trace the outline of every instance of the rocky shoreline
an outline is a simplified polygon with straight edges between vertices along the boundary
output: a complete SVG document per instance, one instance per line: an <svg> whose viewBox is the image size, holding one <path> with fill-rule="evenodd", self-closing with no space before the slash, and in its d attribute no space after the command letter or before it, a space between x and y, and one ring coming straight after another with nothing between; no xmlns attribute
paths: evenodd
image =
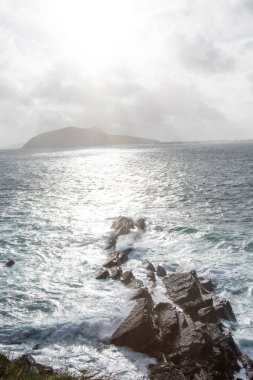
<svg viewBox="0 0 253 380"><path fill-rule="evenodd" d="M119 346L127 346L134 350L156 358L157 364L150 366L150 380L240 380L240 370L244 370L249 380L253 380L253 363L251 359L242 353L234 341L230 332L221 321L225 320L235 323L236 319L229 301L213 294L214 287L210 279L199 278L195 271L174 273L167 275L166 270L161 266L156 267L150 262L144 260L143 264L147 270L147 277L152 289L145 287L140 279L136 278L131 270L123 271L122 264L127 261L132 249L121 250L116 249L117 243L122 235L127 235L135 231L137 235L145 232L147 227L144 219L140 219L135 222L130 218L121 216L112 223L112 230L107 242L107 247L110 251L109 257L99 272L96 278L101 281L110 278L119 281L137 290L131 300L135 300L135 305L128 316L112 335L110 343ZM155 303L152 297L152 290L156 285L157 277L163 277L163 284L168 300L165 302Z"/></svg>
<svg viewBox="0 0 253 380"><path fill-rule="evenodd" d="M156 359L156 363L149 366L149 380L243 380L247 379L253 380L253 361L246 355L242 353L234 341L231 333L224 321L228 321L231 325L235 325L236 319L229 301L214 294L214 286L211 279L198 277L196 271L167 273L164 267L159 264L156 268L149 260L144 260L141 265L146 269L148 287L144 285L143 281L135 276L132 270L124 270L124 265L128 260L134 248L119 249L119 240L130 234L137 239L148 229L144 219L134 220L128 217L121 216L112 223L111 232L108 238L106 248L109 252L107 260L97 274L97 280L104 280L111 279L116 280L133 289L133 294L129 302L135 302L134 306L127 317L114 332L110 339L110 344L128 347L135 351L146 354ZM11 360L6 355L0 354L0 379L13 380L39 380L43 379L52 380L73 380L77 378L67 374L58 373L53 368L36 363L33 357L29 355L24 355L19 358ZM155 302L154 291L158 282L162 284L167 299L162 302ZM90 379L95 377L83 375L79 379Z"/></svg>

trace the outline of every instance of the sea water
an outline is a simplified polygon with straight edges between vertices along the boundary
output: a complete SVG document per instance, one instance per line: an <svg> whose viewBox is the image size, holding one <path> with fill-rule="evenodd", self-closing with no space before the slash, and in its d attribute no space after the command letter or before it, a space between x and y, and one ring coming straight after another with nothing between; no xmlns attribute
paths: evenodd
<svg viewBox="0 0 253 380"><path fill-rule="evenodd" d="M0 350L15 357L24 353L32 354L37 361L75 373L87 372L109 374L112 378L125 380L147 378L148 365L155 360L125 348L120 348L109 344L110 336L128 314L134 304L129 300L134 291L117 281L95 281L96 272L106 260L105 242L113 220L122 214L134 218L145 217L147 222L147 232L138 237L129 236L119 242L121 248L133 244L134 250L124 268L132 268L139 278L145 279L146 274L141 261L149 258L155 265L162 264L168 272L196 270L199 276L211 277L216 286L215 292L227 298L231 303L238 321L233 335L243 351L253 358L253 143L241 143L185 144L169 144L91 149L66 152L31 152L23 150L0 151ZM155 303L165 299L162 285L159 281L153 295ZM16 261L11 269L4 265L10 258Z"/></svg>

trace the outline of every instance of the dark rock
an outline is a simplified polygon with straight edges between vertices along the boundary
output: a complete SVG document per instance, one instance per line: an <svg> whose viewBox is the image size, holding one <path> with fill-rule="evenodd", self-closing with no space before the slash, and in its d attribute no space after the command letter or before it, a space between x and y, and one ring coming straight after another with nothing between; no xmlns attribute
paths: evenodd
<svg viewBox="0 0 253 380"><path fill-rule="evenodd" d="M147 353L151 353L153 349L157 347L157 335L152 319L150 315L150 310L152 309L153 303L145 298L140 298L135 306L129 315L121 325L114 333L111 339L111 343L120 346L127 346L131 348L136 351Z"/></svg>
<svg viewBox="0 0 253 380"><path fill-rule="evenodd" d="M155 325L159 331L159 336L162 342L163 352L168 350L170 351L174 337L178 334L179 329L178 314L175 308L171 304L167 303L160 303L155 306L152 314Z"/></svg>
<svg viewBox="0 0 253 380"><path fill-rule="evenodd" d="M169 296L173 301L181 306L185 306L186 303L191 302L197 301L201 301L201 295L198 282L194 275L191 273L173 273L168 276L164 281L165 287Z"/></svg>
<svg viewBox="0 0 253 380"><path fill-rule="evenodd" d="M230 302L223 298L215 296L214 298L213 296L214 306L215 310L218 317L218 318L228 320L234 322L236 322L236 318L233 312Z"/></svg>
<svg viewBox="0 0 253 380"><path fill-rule="evenodd" d="M116 246L117 240L119 236L128 234L131 230L135 228L135 227L134 223L132 219L128 217L120 216L122 217L117 218L112 224L111 228L114 230L110 235L107 242L107 247L108 249Z"/></svg>
<svg viewBox="0 0 253 380"><path fill-rule="evenodd" d="M152 380L187 380L182 371L176 367L174 363L166 361L167 362L156 364L157 365L152 365L150 369L150 376Z"/></svg>
<svg viewBox="0 0 253 380"><path fill-rule="evenodd" d="M155 268L152 263L148 260L146 260L142 262L144 263L143 264L144 266L147 270L155 272Z"/></svg>
<svg viewBox="0 0 253 380"><path fill-rule="evenodd" d="M147 298L151 298L151 300L152 300L151 296L148 290L148 288L144 287L146 288L141 288L137 290L136 294L130 299L133 300L137 300L142 298L147 299Z"/></svg>
<svg viewBox="0 0 253 380"><path fill-rule="evenodd" d="M202 291L204 290L208 292L212 292L214 289L214 285L211 279L209 278L205 279L204 279L200 281L202 287Z"/></svg>
<svg viewBox="0 0 253 380"><path fill-rule="evenodd" d="M215 310L213 306L207 306L209 307L205 307L198 310L198 320L199 320L205 323L217 323L218 321L217 315Z"/></svg>
<svg viewBox="0 0 253 380"><path fill-rule="evenodd" d="M156 281L156 278L154 272L152 271L148 273L147 276L148 280L152 282L153 283L157 282Z"/></svg>
<svg viewBox="0 0 253 380"><path fill-rule="evenodd" d="M97 276L96 275L96 279L107 279L109 276L109 272L107 268L101 268Z"/></svg>
<svg viewBox="0 0 253 380"><path fill-rule="evenodd" d="M130 250L125 250L127 251L120 252L118 255L118 259L120 264L121 264L125 263L128 259L128 257L129 251L132 251Z"/></svg>
<svg viewBox="0 0 253 380"><path fill-rule="evenodd" d="M128 286L134 289L138 289L143 287L144 284L142 283L144 282L139 279L136 278L128 284Z"/></svg>
<svg viewBox="0 0 253 380"><path fill-rule="evenodd" d="M144 218L141 218L137 220L136 223L136 227L144 231L146 230L146 223Z"/></svg>
<svg viewBox="0 0 253 380"><path fill-rule="evenodd" d="M247 377L248 375L249 380L253 380L253 361L246 355L242 355L241 354L240 359L246 371Z"/></svg>
<svg viewBox="0 0 253 380"><path fill-rule="evenodd" d="M126 271L122 273L121 280L124 284L128 285L129 283L135 279L134 275L133 275L132 271Z"/></svg>
<svg viewBox="0 0 253 380"><path fill-rule="evenodd" d="M10 267L12 267L15 263L15 261L11 259L12 260L10 260L7 262L6 262L5 266Z"/></svg>
<svg viewBox="0 0 253 380"><path fill-rule="evenodd" d="M120 279L122 272L122 271L121 267L115 266L111 268L110 271L110 277L115 280L118 279Z"/></svg>
<svg viewBox="0 0 253 380"><path fill-rule="evenodd" d="M235 320L234 314L228 301L212 295L209 291L199 280L195 271L188 273L175 273L168 276L163 281L169 298L183 308L183 312L173 306L169 302L161 303L155 306L147 288L140 288L131 299L136 301L136 305L122 324L115 332L112 337L111 342L117 345L130 347L135 350L148 354L156 358L158 362L150 367L150 380L234 380L234 374L240 370L238 362L239 358L247 370L249 378L253 380L253 363L247 356L243 357L230 334L223 332L219 318ZM150 268L149 277L154 276L154 271Z"/></svg>
<svg viewBox="0 0 253 380"><path fill-rule="evenodd" d="M114 252L109 258L104 265L104 267L109 268L114 267L112 266L117 266L119 263L119 254L118 252Z"/></svg>
<svg viewBox="0 0 253 380"><path fill-rule="evenodd" d="M157 276L161 277L165 277L167 274L167 273L164 267L160 265L158 265L157 268Z"/></svg>

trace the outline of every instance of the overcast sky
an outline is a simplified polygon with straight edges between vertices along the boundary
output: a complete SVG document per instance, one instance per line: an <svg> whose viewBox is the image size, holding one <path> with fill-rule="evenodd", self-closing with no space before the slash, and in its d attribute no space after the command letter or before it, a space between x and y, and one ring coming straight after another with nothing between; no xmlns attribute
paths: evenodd
<svg viewBox="0 0 253 380"><path fill-rule="evenodd" d="M89 127L99 127L111 133L128 134L165 140L192 140L245 139L253 138L253 0L66 0L0 0L0 146L22 143L38 133L68 126Z"/></svg>

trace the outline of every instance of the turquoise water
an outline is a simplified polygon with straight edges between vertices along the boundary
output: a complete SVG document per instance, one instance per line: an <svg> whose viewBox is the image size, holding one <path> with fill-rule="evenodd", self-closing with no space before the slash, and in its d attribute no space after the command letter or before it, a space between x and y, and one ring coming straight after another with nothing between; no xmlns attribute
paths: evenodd
<svg viewBox="0 0 253 380"><path fill-rule="evenodd" d="M148 225L147 232L134 242L135 250L127 264L141 278L146 274L141 265L141 259L149 259L156 264L162 263L168 271L196 269L199 275L211 276L216 285L216 291L230 300L238 320L237 329L233 333L241 348L253 358L253 143L175 144L123 148L92 149L69 152L34 153L23 151L0 151L0 315L0 350L16 355L26 352L32 354L39 361L72 371L100 371L112 374L117 379L141 378L146 375L146 368L151 359L124 349L108 345L110 335L128 313L132 305L127 302L133 292L117 282L95 281L95 273L106 259L105 242L112 220L119 215L127 215L134 218L146 217ZM163 297L159 283L155 292L156 302ZM17 261L12 268L7 268L4 264L11 258Z"/></svg>

